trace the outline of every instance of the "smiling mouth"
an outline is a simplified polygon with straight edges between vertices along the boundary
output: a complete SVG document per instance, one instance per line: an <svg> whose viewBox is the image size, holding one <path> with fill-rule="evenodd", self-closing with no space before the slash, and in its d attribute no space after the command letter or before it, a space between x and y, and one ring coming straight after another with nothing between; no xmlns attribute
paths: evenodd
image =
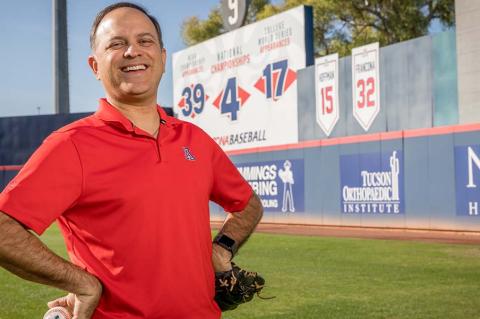
<svg viewBox="0 0 480 319"><path fill-rule="evenodd" d="M148 67L147 65L143 64L137 64L139 65L135 65L123 67L121 68L122 72L130 72L143 71L147 69Z"/></svg>

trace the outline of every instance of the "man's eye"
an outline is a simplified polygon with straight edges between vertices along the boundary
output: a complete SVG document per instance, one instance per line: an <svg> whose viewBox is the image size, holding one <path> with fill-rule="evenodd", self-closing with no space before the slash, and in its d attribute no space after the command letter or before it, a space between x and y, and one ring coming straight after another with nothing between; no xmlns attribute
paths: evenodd
<svg viewBox="0 0 480 319"><path fill-rule="evenodd" d="M142 39L139 41L141 45L143 45L147 46L153 44L153 40L149 39Z"/></svg>
<svg viewBox="0 0 480 319"><path fill-rule="evenodd" d="M108 48L113 48L113 49L122 47L124 43L122 42L114 42L110 44Z"/></svg>

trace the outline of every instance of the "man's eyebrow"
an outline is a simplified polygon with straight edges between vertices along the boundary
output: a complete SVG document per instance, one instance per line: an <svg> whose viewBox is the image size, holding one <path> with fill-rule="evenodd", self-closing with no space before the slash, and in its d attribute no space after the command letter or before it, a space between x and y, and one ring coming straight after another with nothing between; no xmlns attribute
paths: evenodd
<svg viewBox="0 0 480 319"><path fill-rule="evenodd" d="M138 37L149 36L155 38L155 37L152 33L146 32L142 33L141 33L136 36Z"/></svg>
<svg viewBox="0 0 480 319"><path fill-rule="evenodd" d="M111 42L115 40L125 40L125 38L121 36L115 36L111 38L107 41L110 42Z"/></svg>

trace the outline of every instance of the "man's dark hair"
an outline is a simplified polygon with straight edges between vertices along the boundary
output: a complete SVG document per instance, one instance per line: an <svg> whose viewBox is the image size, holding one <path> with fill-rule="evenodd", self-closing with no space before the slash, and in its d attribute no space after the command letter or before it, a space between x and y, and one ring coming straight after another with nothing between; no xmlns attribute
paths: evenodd
<svg viewBox="0 0 480 319"><path fill-rule="evenodd" d="M127 2L119 2L106 7L97 14L91 28L90 37L90 47L93 49L95 45L96 36L96 32L100 23L107 14L112 11L119 8L132 8L137 10L141 12L147 16L154 25L156 29L159 40L160 47L163 48L162 32L159 24L157 20L154 16L150 15L146 9L139 5L133 3Z"/></svg>

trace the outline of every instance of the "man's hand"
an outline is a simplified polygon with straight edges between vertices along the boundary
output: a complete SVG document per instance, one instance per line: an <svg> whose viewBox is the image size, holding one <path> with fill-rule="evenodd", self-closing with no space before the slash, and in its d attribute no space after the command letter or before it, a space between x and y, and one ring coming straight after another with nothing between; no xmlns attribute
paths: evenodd
<svg viewBox="0 0 480 319"><path fill-rule="evenodd" d="M76 294L71 293L63 297L50 302L48 302L48 307L51 308L60 306L65 308L73 315L73 319L90 319L94 312L97 306L102 293L102 287L100 283L96 278L92 276L92 285L86 288L85 292Z"/></svg>
<svg viewBox="0 0 480 319"><path fill-rule="evenodd" d="M256 293L258 296L265 284L265 280L257 273L244 270L233 263L231 263L232 270L228 271L215 273L215 300L222 312L235 309L239 305L251 301Z"/></svg>
<svg viewBox="0 0 480 319"><path fill-rule="evenodd" d="M215 272L223 272L231 270L232 268L231 260L233 256L232 256L231 252L230 252L224 248L214 243L212 247L212 261Z"/></svg>
<svg viewBox="0 0 480 319"><path fill-rule="evenodd" d="M102 286L98 279L81 268L56 255L35 236L28 231L20 224L15 220L4 213L0 211L0 266L22 278L35 282L52 286L73 293L73 297L67 296L63 303L68 307L68 300L73 308L71 308L75 319L89 319L92 315L99 301L102 291Z"/></svg>

